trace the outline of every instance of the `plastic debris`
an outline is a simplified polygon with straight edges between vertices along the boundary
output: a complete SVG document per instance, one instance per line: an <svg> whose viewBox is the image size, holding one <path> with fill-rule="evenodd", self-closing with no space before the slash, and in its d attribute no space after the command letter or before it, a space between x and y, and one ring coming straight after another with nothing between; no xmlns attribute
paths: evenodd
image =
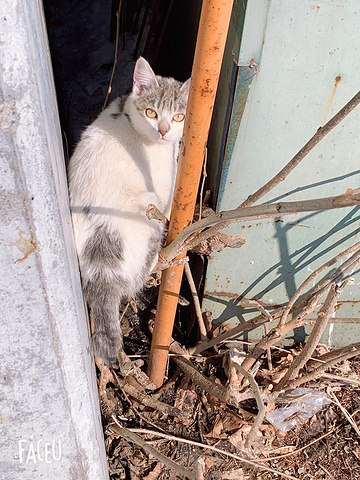
<svg viewBox="0 0 360 480"><path fill-rule="evenodd" d="M285 391L278 396L277 403L287 404L285 406L276 409L267 414L266 418L275 428L284 432L287 432L296 426L301 424L305 421L310 418L325 406L331 403L331 400L328 394L324 392L320 392L314 389L301 387Z"/></svg>

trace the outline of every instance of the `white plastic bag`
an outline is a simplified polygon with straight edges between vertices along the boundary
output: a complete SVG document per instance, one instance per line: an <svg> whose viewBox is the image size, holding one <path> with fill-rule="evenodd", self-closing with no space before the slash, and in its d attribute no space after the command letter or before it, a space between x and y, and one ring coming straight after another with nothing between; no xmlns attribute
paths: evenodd
<svg viewBox="0 0 360 480"><path fill-rule="evenodd" d="M301 387L289 390L287 390L279 395L276 403L286 403L286 406L278 408L267 414L266 418L275 428L286 432L310 418L326 405L332 402L330 398L325 392L320 392L314 389Z"/></svg>

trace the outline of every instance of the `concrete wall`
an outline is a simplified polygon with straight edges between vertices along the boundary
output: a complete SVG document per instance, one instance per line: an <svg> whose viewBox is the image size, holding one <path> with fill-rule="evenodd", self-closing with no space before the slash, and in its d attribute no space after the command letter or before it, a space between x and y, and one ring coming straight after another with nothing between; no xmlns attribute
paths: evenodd
<svg viewBox="0 0 360 480"><path fill-rule="evenodd" d="M88 330L72 236L68 204L66 178L58 117L41 0L1 0L0 5L0 228L1 235L0 250L1 273L0 280L0 452L0 480L30 480L55 478L59 480L104 479L108 478L94 368L89 349Z"/></svg>

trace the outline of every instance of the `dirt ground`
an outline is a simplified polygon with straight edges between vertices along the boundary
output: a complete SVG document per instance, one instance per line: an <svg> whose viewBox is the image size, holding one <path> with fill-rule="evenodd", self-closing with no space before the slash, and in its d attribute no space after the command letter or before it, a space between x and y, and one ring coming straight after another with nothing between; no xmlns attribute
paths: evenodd
<svg viewBox="0 0 360 480"><path fill-rule="evenodd" d="M286 433L278 429L264 419L257 434L247 446L246 441L258 410L254 398L242 401L237 409L223 402L198 386L170 360L168 375L169 379L159 391L145 390L150 397L186 413L180 418L162 413L156 407L146 406L131 395L131 390L124 389L123 374L117 370L108 371L108 377L99 371L99 379L104 430L111 480L130 479L160 480L188 478L162 463L137 444L117 434L110 426L117 425L135 431L145 442L179 465L189 469L201 465L201 473L189 478L209 480L260 480L282 478L295 478L301 480L360 480L360 358L356 357L338 366L322 378L305 386L330 395L332 401L308 419ZM225 360L230 349L226 347L207 357L192 358L192 364L215 383L228 386L230 382ZM265 358L255 377L258 384L266 385L270 373ZM280 356L274 351L273 368L275 372L288 368L283 361L287 354ZM146 359L149 346L143 337L139 357L132 355L131 360ZM130 350L135 351L131 338L134 332L131 328L124 346L129 342ZM249 465L229 455L256 462L256 466ZM282 406L268 404L267 410ZM208 446L215 447L217 451L208 450ZM273 470L262 470L262 465ZM195 443L184 443L184 439Z"/></svg>

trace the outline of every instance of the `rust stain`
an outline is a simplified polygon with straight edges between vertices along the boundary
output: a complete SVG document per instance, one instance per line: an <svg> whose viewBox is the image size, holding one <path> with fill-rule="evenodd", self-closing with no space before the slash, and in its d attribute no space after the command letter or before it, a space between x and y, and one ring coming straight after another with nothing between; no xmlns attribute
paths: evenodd
<svg viewBox="0 0 360 480"><path fill-rule="evenodd" d="M19 231L19 237L20 237L15 243L11 243L11 245L15 246L22 252L24 256L21 258L17 259L15 263L25 261L33 252L37 251L37 245L34 239L31 237L28 239L24 237L25 232L23 231Z"/></svg>
<svg viewBox="0 0 360 480"><path fill-rule="evenodd" d="M220 297L218 298L224 297L229 298L235 300L240 300L241 298L242 297L238 294L233 293L229 292L210 291L205 291L207 292L204 292L204 297Z"/></svg>
<svg viewBox="0 0 360 480"><path fill-rule="evenodd" d="M336 93L338 85L342 82L342 78L341 74L339 74L335 77L333 86L332 86L329 98L325 106L324 119L324 124L328 119L329 115L333 107L334 100Z"/></svg>

